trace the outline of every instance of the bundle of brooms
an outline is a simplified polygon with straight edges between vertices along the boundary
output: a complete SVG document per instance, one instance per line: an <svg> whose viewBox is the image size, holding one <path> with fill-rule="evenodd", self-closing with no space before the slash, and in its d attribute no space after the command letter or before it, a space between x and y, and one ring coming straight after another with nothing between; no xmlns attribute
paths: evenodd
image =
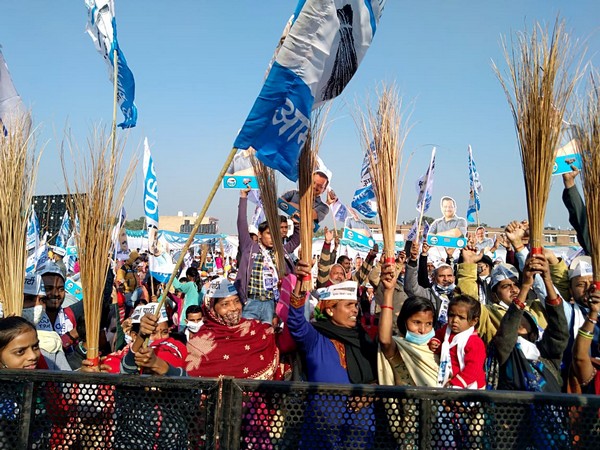
<svg viewBox="0 0 600 450"><path fill-rule="evenodd" d="M323 109L323 107L319 107L312 113L311 124L306 140L299 157L298 180L300 199L300 238L301 258L302 262L312 265L312 246L314 223L313 217L314 209L313 176L314 172L317 168L317 157L326 129L325 124L329 109ZM306 276L301 282L302 283L301 292L305 292L311 290L313 286L310 276Z"/></svg>
<svg viewBox="0 0 600 450"><path fill-rule="evenodd" d="M505 40L503 43L505 58L509 68L508 79L503 78L498 68L494 64L494 69L507 97L513 115L519 143L525 186L529 223L530 244L532 254L542 254L543 225L551 182L551 177L556 151L560 141L563 118L577 78L568 74L571 59L569 38L564 29L564 24L557 20L551 35L537 23L531 33L519 33L509 52Z"/></svg>
<svg viewBox="0 0 600 450"><path fill-rule="evenodd" d="M283 241L280 235L279 216L277 205L277 187L275 171L265 165L253 155L251 159L254 171L259 187L262 204L265 215L271 235L273 247L275 254L275 264L279 279L280 281L285 274L285 252L283 246Z"/></svg>
<svg viewBox="0 0 600 450"><path fill-rule="evenodd" d="M383 238L383 247L384 263L389 264L395 264L395 243L397 216L399 205L398 201L400 194L398 187L399 170L402 163L402 152L408 129L403 129L402 104L395 87L384 85L381 91L376 109L371 106L367 107L366 113L361 114L360 130L369 159L370 171L378 207L378 212Z"/></svg>
<svg viewBox="0 0 600 450"><path fill-rule="evenodd" d="M30 133L30 120L28 116L23 116L6 123L6 128L0 121L0 274L0 300L2 304L4 317L12 315L21 315L23 306L23 295L26 261L26 233L28 217L35 183L39 159L35 154L35 139Z"/></svg>
<svg viewBox="0 0 600 450"><path fill-rule="evenodd" d="M583 188L586 205L590 244L591 257L593 270L593 279L596 289L600 289L600 98L599 73L595 72L590 78L590 88L585 99L581 104L579 109L578 126L572 128L582 160L582 172Z"/></svg>
<svg viewBox="0 0 600 450"><path fill-rule="evenodd" d="M76 241L79 259L86 333L87 358L97 365L99 361L99 351L98 346L104 287L110 264L109 258L112 242L112 230L128 187L131 182L137 162L136 158L132 159L123 177L119 178L119 168L124 152L124 145L116 142L105 133L95 130L93 136L87 141L87 154L80 154L69 139L69 146L74 165L73 187L69 187L64 147L61 151L61 160L67 193L74 201L67 203L72 217L78 217L80 228Z"/></svg>

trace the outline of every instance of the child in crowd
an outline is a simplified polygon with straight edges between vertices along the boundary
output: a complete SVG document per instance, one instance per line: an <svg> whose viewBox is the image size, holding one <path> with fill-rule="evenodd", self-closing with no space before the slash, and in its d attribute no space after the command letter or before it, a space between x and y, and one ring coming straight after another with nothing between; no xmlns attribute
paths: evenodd
<svg viewBox="0 0 600 450"><path fill-rule="evenodd" d="M435 337L431 339L429 346L431 350L440 355L440 366L438 374L438 386L445 387L468 389L485 389L486 378L484 367L486 356L486 351L484 342L478 335L475 329L481 315L481 304L476 300L468 296L460 295L451 300L448 307L448 323L438 330Z"/></svg>

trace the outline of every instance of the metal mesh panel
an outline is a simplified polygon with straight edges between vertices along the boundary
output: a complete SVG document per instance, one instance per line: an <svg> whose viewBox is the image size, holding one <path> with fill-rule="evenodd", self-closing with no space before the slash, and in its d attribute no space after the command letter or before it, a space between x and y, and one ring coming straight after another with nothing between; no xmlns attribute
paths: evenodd
<svg viewBox="0 0 600 450"><path fill-rule="evenodd" d="M348 386L308 383L262 382L252 380L175 378L78 374L35 371L26 373L4 370L0 372L0 449L162 449L366 449L442 449L449 448L484 449L597 449L600 436L600 396L563 395L369 386Z"/></svg>

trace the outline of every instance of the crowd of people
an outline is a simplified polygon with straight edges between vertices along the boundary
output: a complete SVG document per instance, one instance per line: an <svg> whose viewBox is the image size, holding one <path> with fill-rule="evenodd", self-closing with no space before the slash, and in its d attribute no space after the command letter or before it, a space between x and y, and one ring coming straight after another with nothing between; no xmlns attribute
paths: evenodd
<svg viewBox="0 0 600 450"><path fill-rule="evenodd" d="M448 248L446 260L432 258L431 246L418 237L397 254L394 263L384 263L376 245L363 257L338 256L339 238L325 227L324 245L313 266L297 258L300 242L299 217L293 216L293 230L288 230L288 218L282 215L281 226L273 231L265 221L255 229L249 229L247 214L248 188L240 192L237 223L239 240L238 258L228 259L218 252L202 264L196 257L174 282L172 292L163 292L164 286L148 272L147 254L134 252L108 272L100 326L100 364L87 359L85 319L81 300L65 307L66 268L58 255L25 280L23 315L0 319L0 364L3 369L40 369L188 377L231 377L264 380L291 380L345 384L372 384L435 387L454 389L496 389L537 392L600 394L600 374L597 369L600 292L594 288L584 207L573 182L576 172L565 175L564 200L583 249L580 255L568 262L547 248L540 254L532 254L528 247L528 222L512 220L506 227L504 235L494 240L486 236L483 227L468 233L465 222L456 216L456 203L448 196L441 201L443 217L434 223L436 232L451 236L464 236L469 243L463 248ZM348 415L327 407L329 398L316 396L307 403L302 436L318 437L329 448L345 448L346 429L360 429L367 448L374 430L365 425L365 418L376 414L370 401L348 403ZM531 438L551 439L550 448L562 448L560 410L547 410ZM328 184L322 173L314 173L315 213L311 221L323 221L321 196ZM285 268L277 267L273 241L283 240ZM396 413L401 417L411 416L410 405ZM325 430L316 423L327 423L338 431ZM158 301L165 294L165 307L157 311ZM406 448L418 448L405 435ZM298 199L293 193L286 196L288 203ZM498 248L503 247L507 257L499 258ZM440 417L440 428L451 426ZM453 443L460 446L461 436L456 435Z"/></svg>

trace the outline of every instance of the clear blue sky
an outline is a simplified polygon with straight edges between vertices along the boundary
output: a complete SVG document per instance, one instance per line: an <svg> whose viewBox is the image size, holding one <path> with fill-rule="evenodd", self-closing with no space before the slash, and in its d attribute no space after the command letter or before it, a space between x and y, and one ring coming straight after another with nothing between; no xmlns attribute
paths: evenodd
<svg viewBox="0 0 600 450"><path fill-rule="evenodd" d="M329 130L320 154L334 174L332 185L346 204L358 183L362 155L361 144L352 116L355 105L374 93L377 83L395 81L406 104L411 104L413 126L404 149L405 162L414 151L401 199L400 221L415 218L414 182L427 168L432 143L438 146L434 201L428 215L439 216L439 197L451 194L458 202L460 215L465 215L468 197L467 146L471 143L483 186L481 220L495 226L526 217L522 175L513 122L505 96L491 68L492 59L505 68L499 39L540 21L552 24L558 12L566 21L567 29L588 47L588 59L600 68L599 0L518 0L487 2L471 0L438 0L422 1L388 0L373 45L343 96L335 101ZM284 25L296 5L296 0L170 1L116 0L119 41L136 79L136 103L139 111L138 126L127 134L127 155L141 154L144 135L150 140L158 177L161 215L199 211L225 158L262 85L265 70ZM1 0L0 41L15 84L39 128L40 147L45 146L36 190L37 194L65 192L59 157L60 140L67 125L81 146L92 127L100 122L108 127L112 116L112 89L107 77L107 68L85 32L86 12L83 1ZM222 232L235 232L237 193L219 191L208 213L220 218ZM560 200L562 180L554 180L546 221L555 226L568 227L567 213ZM131 219L143 215L141 162L125 204ZM291 186L282 180L280 190Z"/></svg>

